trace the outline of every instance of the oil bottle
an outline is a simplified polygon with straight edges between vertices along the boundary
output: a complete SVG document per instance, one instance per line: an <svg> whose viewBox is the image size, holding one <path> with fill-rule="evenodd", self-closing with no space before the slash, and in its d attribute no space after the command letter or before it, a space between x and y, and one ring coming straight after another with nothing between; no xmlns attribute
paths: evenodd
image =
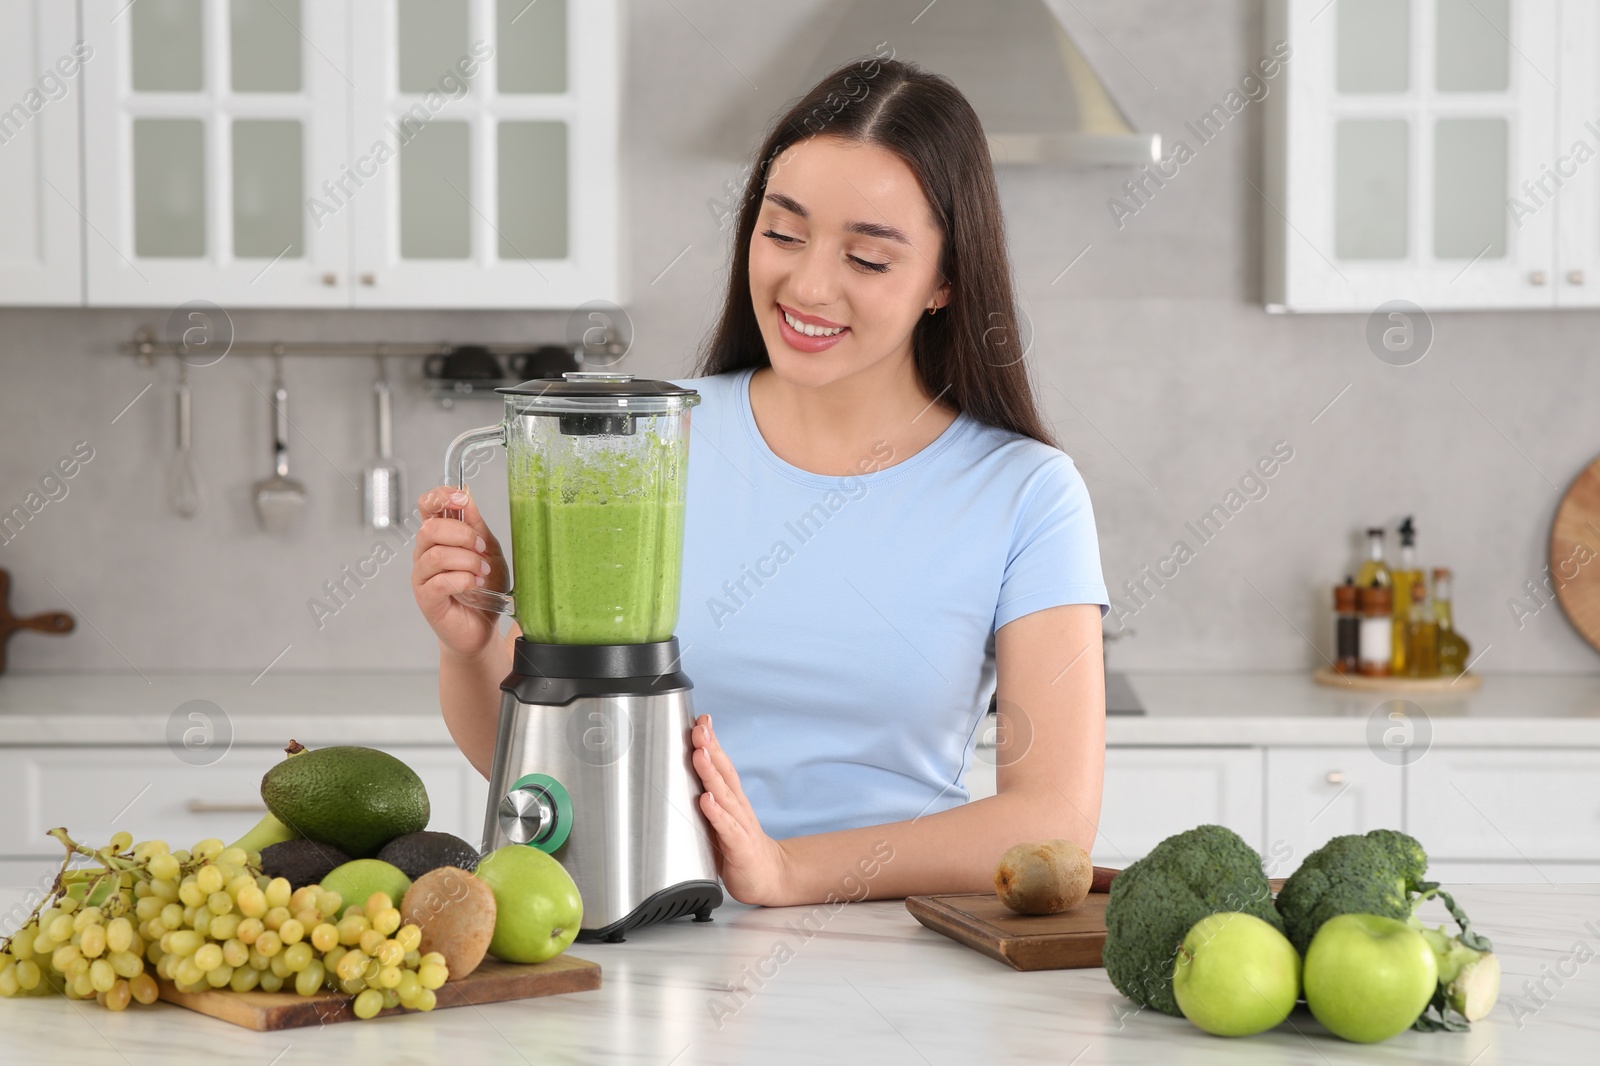
<svg viewBox="0 0 1600 1066"><path fill-rule="evenodd" d="M1418 674L1412 671L1411 633L1419 610L1413 598L1413 587L1423 584L1423 575L1416 565L1415 537L1416 531L1412 516L1407 516L1397 528L1400 538L1399 558L1396 567L1390 572L1393 590L1393 645L1392 674L1398 676L1432 676L1432 673Z"/></svg>
<svg viewBox="0 0 1600 1066"><path fill-rule="evenodd" d="M1406 668L1392 673L1415 678L1430 678L1439 676L1438 643L1439 625L1427 600L1427 587L1420 574L1410 583L1411 599L1405 627L1407 655Z"/></svg>
<svg viewBox="0 0 1600 1066"><path fill-rule="evenodd" d="M1452 613L1452 574L1449 568L1437 567L1432 570L1434 587L1433 591L1434 611L1438 629L1438 657L1439 673L1443 676L1455 676L1464 672L1470 653L1470 646L1454 627Z"/></svg>
<svg viewBox="0 0 1600 1066"><path fill-rule="evenodd" d="M1365 589L1375 585L1388 588L1391 584L1391 575L1384 558L1384 545L1386 530L1382 527L1369 527L1366 532L1368 541L1367 548L1367 557L1362 563L1356 577L1356 584L1361 588Z"/></svg>

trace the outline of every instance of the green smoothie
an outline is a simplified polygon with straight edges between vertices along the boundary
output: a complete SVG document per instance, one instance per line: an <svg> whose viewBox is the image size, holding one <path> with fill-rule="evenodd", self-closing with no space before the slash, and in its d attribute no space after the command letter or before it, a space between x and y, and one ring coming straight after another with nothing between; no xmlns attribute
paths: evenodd
<svg viewBox="0 0 1600 1066"><path fill-rule="evenodd" d="M683 479L687 442L650 448L646 454L590 457L553 464L532 453L512 460L510 498L516 618L524 636L535 643L622 644L664 641L673 634L679 611L683 524Z"/></svg>

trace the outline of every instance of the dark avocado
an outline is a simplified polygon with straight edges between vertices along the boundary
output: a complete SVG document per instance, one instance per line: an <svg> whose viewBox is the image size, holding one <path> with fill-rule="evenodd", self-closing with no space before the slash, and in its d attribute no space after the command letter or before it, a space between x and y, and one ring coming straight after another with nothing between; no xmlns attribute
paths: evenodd
<svg viewBox="0 0 1600 1066"><path fill-rule="evenodd" d="M429 871L448 866L472 872L480 857L478 851L464 840L449 833L423 830L396 837L382 848L376 857L397 867L414 881Z"/></svg>
<svg viewBox="0 0 1600 1066"><path fill-rule="evenodd" d="M337 867L351 861L350 857L336 847L307 839L296 839L268 845L260 852L263 873L270 877L285 877L294 889L319 884L325 876Z"/></svg>

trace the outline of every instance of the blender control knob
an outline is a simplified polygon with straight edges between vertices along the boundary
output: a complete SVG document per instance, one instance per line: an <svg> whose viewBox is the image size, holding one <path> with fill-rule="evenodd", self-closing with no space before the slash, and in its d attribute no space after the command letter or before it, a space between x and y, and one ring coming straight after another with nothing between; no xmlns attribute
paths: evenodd
<svg viewBox="0 0 1600 1066"><path fill-rule="evenodd" d="M507 839L514 843L532 846L552 854L564 844L570 834L572 823L572 808L568 792L558 781L548 775L535 773L522 776L498 803L497 820L501 831Z"/></svg>

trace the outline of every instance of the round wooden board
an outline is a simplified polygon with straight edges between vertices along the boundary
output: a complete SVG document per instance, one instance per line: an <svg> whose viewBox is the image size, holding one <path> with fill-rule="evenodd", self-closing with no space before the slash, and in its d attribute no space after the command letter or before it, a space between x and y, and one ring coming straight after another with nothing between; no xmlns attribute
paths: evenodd
<svg viewBox="0 0 1600 1066"><path fill-rule="evenodd" d="M1597 458L1574 479L1558 506L1552 526L1549 553L1550 580L1563 610L1573 626L1592 647L1600 651L1600 458Z"/></svg>
<svg viewBox="0 0 1600 1066"><path fill-rule="evenodd" d="M1339 673L1327 667L1315 669L1312 676L1315 681L1323 685L1363 691L1379 691L1403 694L1414 693L1459 693L1476 689L1481 685L1481 676L1469 671L1454 677L1419 678L1399 677L1381 677Z"/></svg>

